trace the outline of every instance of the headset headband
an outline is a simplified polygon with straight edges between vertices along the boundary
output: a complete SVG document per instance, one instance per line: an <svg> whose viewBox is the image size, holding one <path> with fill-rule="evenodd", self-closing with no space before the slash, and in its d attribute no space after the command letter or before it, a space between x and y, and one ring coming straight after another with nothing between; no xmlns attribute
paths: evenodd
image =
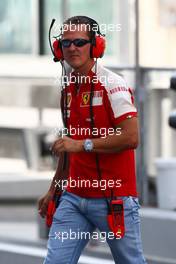
<svg viewBox="0 0 176 264"><path fill-rule="evenodd" d="M105 48L105 41L104 37L105 35L100 32L100 28L98 23L93 19L86 16L76 16L68 19L62 24L64 25L68 25L70 22L74 25L78 24L83 24L90 25L91 42L90 57L93 58L100 58L103 56ZM61 28L61 34L57 35L59 36L54 36L55 40L52 45L51 42L51 30L55 21L55 19L53 19L50 26L49 31L49 41L52 52L54 56L54 61L60 61L64 60L63 56L61 40L63 26ZM95 26L97 27L95 31L94 25Z"/></svg>
<svg viewBox="0 0 176 264"><path fill-rule="evenodd" d="M74 24L83 24L90 25L91 29L90 27L91 37L93 37L94 38L97 32L97 34L104 37L105 35L100 32L100 28L98 23L93 19L89 17L85 16L74 16L76 17L71 17L71 18L66 20L63 24L64 25L65 25L71 22ZM97 26L97 30L92 29L96 26ZM61 28L61 33L62 31L62 29L63 25ZM75 22L72 22L73 21Z"/></svg>

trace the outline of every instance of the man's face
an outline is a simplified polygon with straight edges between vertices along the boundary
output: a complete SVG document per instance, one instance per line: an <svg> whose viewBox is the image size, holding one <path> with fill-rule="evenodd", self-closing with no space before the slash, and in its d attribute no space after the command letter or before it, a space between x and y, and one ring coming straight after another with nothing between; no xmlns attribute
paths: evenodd
<svg viewBox="0 0 176 264"><path fill-rule="evenodd" d="M72 68L77 69L78 69L90 61L92 61L92 59L90 57L90 43L88 43L81 47L76 47L73 42L70 47L62 47L63 53L64 58L66 61ZM71 26L67 27L67 30L64 31L62 38L62 40L66 39L70 40L79 39L83 39L90 40L88 33L86 29L87 28L82 25L73 25L75 26L71 28Z"/></svg>

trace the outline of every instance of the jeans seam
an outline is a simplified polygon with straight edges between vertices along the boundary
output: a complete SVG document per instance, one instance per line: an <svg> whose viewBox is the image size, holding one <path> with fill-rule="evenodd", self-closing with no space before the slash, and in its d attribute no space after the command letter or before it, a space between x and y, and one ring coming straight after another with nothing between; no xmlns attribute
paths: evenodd
<svg viewBox="0 0 176 264"><path fill-rule="evenodd" d="M131 197L131 202L130 200L131 205L132 209L131 207L132 213L132 217L134 225L132 226L134 226L135 240L135 244L137 249L139 250L138 244L139 244L138 238L139 239L141 240L141 232L138 233L137 228L138 225L140 230L141 223L140 225L140 217L138 212L138 218L139 222L137 223L135 222L134 213L135 213L134 208L132 204L132 201L133 197ZM143 257L143 251L141 252L138 251L138 255L140 256L140 253ZM134 202L136 205L136 206L138 205L135 200ZM137 212L139 209L138 207ZM141 246L141 241L140 244Z"/></svg>

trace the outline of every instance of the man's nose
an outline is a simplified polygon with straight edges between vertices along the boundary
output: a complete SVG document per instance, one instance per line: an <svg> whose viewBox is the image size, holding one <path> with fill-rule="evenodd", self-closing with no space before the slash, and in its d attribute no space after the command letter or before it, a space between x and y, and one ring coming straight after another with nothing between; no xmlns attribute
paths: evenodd
<svg viewBox="0 0 176 264"><path fill-rule="evenodd" d="M75 50L76 46L73 44L75 43L71 43L70 48L69 46L69 50L72 50L70 51Z"/></svg>

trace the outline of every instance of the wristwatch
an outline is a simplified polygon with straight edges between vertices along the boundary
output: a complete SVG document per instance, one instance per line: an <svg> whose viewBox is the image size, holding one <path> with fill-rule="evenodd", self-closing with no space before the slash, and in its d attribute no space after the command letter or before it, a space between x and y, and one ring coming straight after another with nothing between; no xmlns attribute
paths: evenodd
<svg viewBox="0 0 176 264"><path fill-rule="evenodd" d="M90 139L86 139L83 144L84 150L87 152L91 152L93 149L94 145L92 140Z"/></svg>

